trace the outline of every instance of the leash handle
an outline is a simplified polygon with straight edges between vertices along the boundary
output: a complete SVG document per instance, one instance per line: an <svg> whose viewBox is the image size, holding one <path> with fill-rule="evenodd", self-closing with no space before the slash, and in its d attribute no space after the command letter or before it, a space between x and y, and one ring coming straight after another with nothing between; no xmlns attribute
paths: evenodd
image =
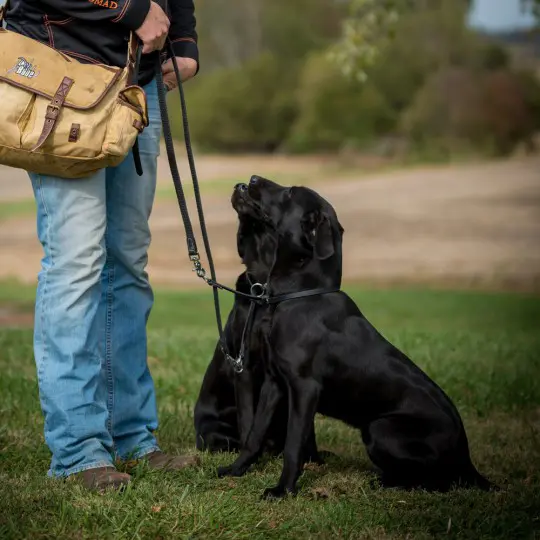
<svg viewBox="0 0 540 540"><path fill-rule="evenodd" d="M200 263L200 257L189 213L176 158L166 100L166 92L159 56L156 60L156 75L158 90L158 96L166 148L168 159L177 199L185 230L189 257L198 275L210 283ZM192 180L198 215L204 244L209 266L213 290L215 312L220 344L225 355L229 357L223 331L219 298L215 268L212 256L204 214L196 169L195 166L188 123L186 102L180 73L171 41L167 38L167 48L172 61L180 96L185 144Z"/></svg>
<svg viewBox="0 0 540 540"><path fill-rule="evenodd" d="M169 164L177 199L185 229L188 252L190 258L199 256L197 245L188 211L186 200L177 163L167 106L166 97L166 90L164 84L160 58L156 56L156 75L158 91L158 98L163 129L164 140ZM182 84L179 76L177 83Z"/></svg>

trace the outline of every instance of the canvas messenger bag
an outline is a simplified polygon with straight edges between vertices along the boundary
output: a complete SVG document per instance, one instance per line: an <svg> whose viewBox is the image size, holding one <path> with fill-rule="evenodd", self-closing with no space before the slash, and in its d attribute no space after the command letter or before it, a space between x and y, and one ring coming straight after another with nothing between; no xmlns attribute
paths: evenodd
<svg viewBox="0 0 540 540"><path fill-rule="evenodd" d="M133 35L130 43L126 68L122 68L82 63L35 40L1 28L4 11L0 9L0 103L3 107L0 122L0 164L23 169L35 173L66 178L84 178L106 167L120 164L135 144L137 137L148 124L146 96L144 90L135 84L140 50Z"/></svg>

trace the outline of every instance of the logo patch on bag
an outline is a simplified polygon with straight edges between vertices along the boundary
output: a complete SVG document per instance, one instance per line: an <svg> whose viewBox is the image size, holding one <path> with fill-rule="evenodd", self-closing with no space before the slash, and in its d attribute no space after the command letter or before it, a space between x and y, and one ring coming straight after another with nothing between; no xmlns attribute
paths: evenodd
<svg viewBox="0 0 540 540"><path fill-rule="evenodd" d="M12 68L7 71L7 73L14 73L21 76L28 78L33 78L39 76L39 71L37 71L35 66L31 62L27 61L24 57L19 57L16 65Z"/></svg>

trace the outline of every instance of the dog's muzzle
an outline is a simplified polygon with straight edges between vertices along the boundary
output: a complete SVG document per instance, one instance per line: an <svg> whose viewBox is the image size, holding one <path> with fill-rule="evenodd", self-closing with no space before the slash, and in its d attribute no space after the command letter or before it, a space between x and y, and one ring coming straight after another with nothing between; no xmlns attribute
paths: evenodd
<svg viewBox="0 0 540 540"><path fill-rule="evenodd" d="M238 183L237 185L236 183L234 190L240 193L247 193L248 189L248 185L244 183Z"/></svg>

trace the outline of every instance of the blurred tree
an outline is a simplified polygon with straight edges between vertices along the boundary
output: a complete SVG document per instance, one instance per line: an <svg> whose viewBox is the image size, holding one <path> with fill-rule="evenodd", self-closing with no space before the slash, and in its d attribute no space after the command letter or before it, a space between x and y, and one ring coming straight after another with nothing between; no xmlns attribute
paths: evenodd
<svg viewBox="0 0 540 540"><path fill-rule="evenodd" d="M417 150L425 157L445 158L465 152L481 152L491 155L508 155L520 143L530 141L538 125L537 111L531 97L540 93L539 85L505 69L501 70L478 72L466 68L448 67L439 70L428 79L401 120L403 132L412 140Z"/></svg>
<svg viewBox="0 0 540 540"><path fill-rule="evenodd" d="M198 0L196 7L197 25L200 36L199 43L201 49L202 65L203 69L207 70L217 66L228 67L234 67L259 54L263 50L262 33L262 0Z"/></svg>
<svg viewBox="0 0 540 540"><path fill-rule="evenodd" d="M414 12L424 11L446 10L450 7L460 10L462 15L461 26L464 26L465 18L473 0L454 0L452 7L444 0L350 0L349 14L343 25L342 37L331 50L332 57L338 64L347 76L353 76L363 81L367 78L369 68L381 60L384 50L392 41L396 31L401 24L400 19L409 16ZM524 7L532 11L540 21L540 0L522 0Z"/></svg>
<svg viewBox="0 0 540 540"><path fill-rule="evenodd" d="M404 13L399 18L393 31L393 37L378 49L379 60L364 71L383 94L397 115L409 105L415 94L423 84L427 76L441 66L454 64L461 65L469 61L476 43L472 34L467 31L464 25L465 8L463 4L454 0L443 0L437 2L434 6Z"/></svg>
<svg viewBox="0 0 540 540"><path fill-rule="evenodd" d="M411 142L426 155L436 153L440 158L461 150L506 153L540 126L540 92L535 77L527 73L516 74L511 71L508 52L496 43L468 28L465 21L470 0L297 0L293 10L287 0L198 0L198 15L201 32L202 64L201 75L187 87L194 140L201 149L216 151L314 151L337 150L344 147L380 148L379 141L384 143L386 153L405 152ZM180 127L179 109L172 105L173 126ZM341 35L341 25L346 19L345 34Z"/></svg>
<svg viewBox="0 0 540 540"><path fill-rule="evenodd" d="M341 0L295 0L294 10L288 0L197 0L197 13L201 52L201 73L186 89L188 94L194 139L201 147L208 149L270 151L281 145L295 119L296 105L294 93L305 58L314 49L327 47L339 37L346 8ZM181 138L181 121L175 95L172 95L171 112L175 137Z"/></svg>
<svg viewBox="0 0 540 540"><path fill-rule="evenodd" d="M410 11L401 15L395 26L392 39L379 49L377 62L365 69L365 73L383 95L396 115L400 114L412 101L416 93L423 85L428 76L444 67L453 66L461 66L479 70L500 68L508 65L508 55L502 47L486 40L469 29L464 23L469 2L458 0L431 0L424 8Z"/></svg>
<svg viewBox="0 0 540 540"><path fill-rule="evenodd" d="M525 9L530 9L534 15L537 19L538 20L540 20L540 0L521 0L523 5Z"/></svg>
<svg viewBox="0 0 540 540"><path fill-rule="evenodd" d="M345 146L358 148L372 142L374 138L387 132L393 126L395 119L391 108L383 96L374 85L369 82L365 84L343 76L335 64L330 61L326 54L317 53L312 55L305 64L296 93L298 114L290 135L285 145L287 150L300 151L338 150Z"/></svg>
<svg viewBox="0 0 540 540"><path fill-rule="evenodd" d="M240 66L217 70L191 83L189 90L190 120L192 136L202 150L270 152L278 148L286 137L296 115L296 105L294 99L294 90L297 78L295 74L283 72L280 59L274 55L263 53ZM179 118L174 124L180 126Z"/></svg>
<svg viewBox="0 0 540 540"><path fill-rule="evenodd" d="M206 73L220 67L230 68L238 66L264 52L269 52L280 57L284 66L304 56L312 49L328 45L340 36L341 22L346 11L343 3L338 0L296 0L292 9L289 0L274 0L270 2L262 0L198 0L196 10L200 35L201 59L201 69Z"/></svg>
<svg viewBox="0 0 540 540"><path fill-rule="evenodd" d="M414 0L350 0L349 17L344 21L342 37L331 50L331 59L336 61L346 76L352 76L364 81L367 77L366 69L374 63L381 49L392 36L402 11L412 9Z"/></svg>

